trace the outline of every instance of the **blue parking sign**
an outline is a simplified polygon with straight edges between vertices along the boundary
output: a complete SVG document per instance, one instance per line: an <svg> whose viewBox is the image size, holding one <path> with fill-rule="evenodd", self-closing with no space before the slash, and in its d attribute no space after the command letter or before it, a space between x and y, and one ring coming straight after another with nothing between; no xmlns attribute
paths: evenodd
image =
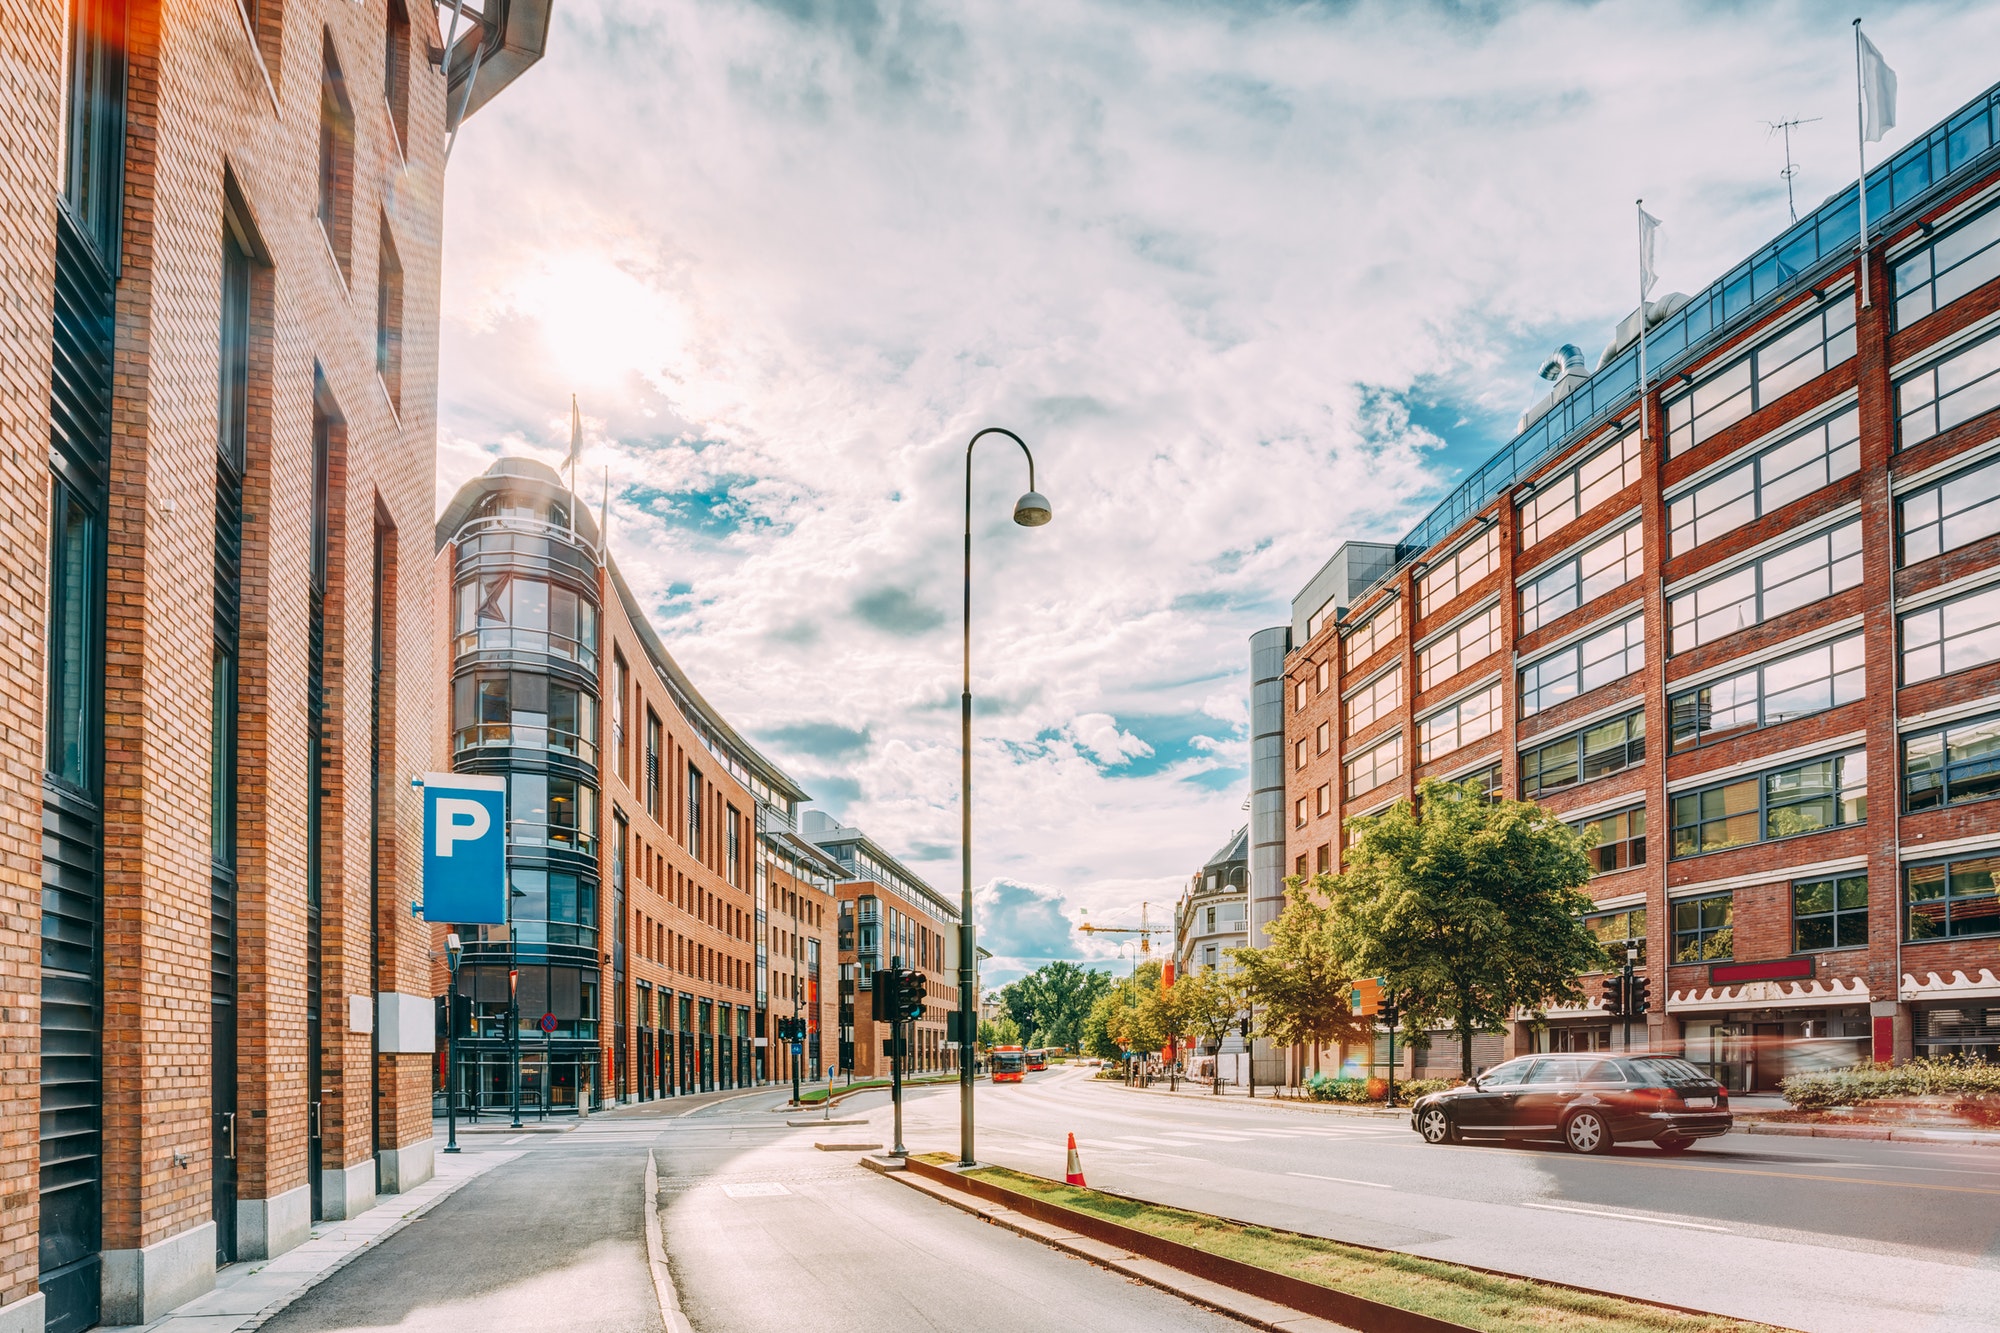
<svg viewBox="0 0 2000 1333"><path fill-rule="evenodd" d="M424 822L423 916L428 922L458 924L507 924L508 913L505 859L505 779L493 776L428 772L423 778Z"/></svg>

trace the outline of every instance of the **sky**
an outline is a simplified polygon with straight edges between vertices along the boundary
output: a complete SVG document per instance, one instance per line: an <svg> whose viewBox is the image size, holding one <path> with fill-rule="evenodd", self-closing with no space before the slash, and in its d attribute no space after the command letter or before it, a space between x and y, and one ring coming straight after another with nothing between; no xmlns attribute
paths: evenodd
<svg viewBox="0 0 2000 1333"><path fill-rule="evenodd" d="M993 982L1055 957L1115 960L1117 945L1072 928L1166 920L1190 876L1247 818L1248 635L1289 619L1289 600L1344 539L1394 540L1512 432L1550 350L1574 341L1591 363L1636 299L1635 198L1662 221L1661 288L1694 292L1788 224L1783 146L1766 125L1791 118L1801 213L1854 179L1852 16L1822 4L1338 4L1080 0L655 0L643 5L559 4L545 59L466 124L449 169L444 260L438 505L501 454L563 459L574 392L586 423L578 490L608 499L613 554L671 650L710 702L841 821L860 826L948 895L957 890L961 552L967 439L991 425L1024 437L1055 520L1034 530L1009 521L1027 466L1004 436L980 443L973 472L974 875ZM2000 78L2000 5L1871 5L1866 30L1900 76L1899 125L1874 152L1893 151Z"/></svg>

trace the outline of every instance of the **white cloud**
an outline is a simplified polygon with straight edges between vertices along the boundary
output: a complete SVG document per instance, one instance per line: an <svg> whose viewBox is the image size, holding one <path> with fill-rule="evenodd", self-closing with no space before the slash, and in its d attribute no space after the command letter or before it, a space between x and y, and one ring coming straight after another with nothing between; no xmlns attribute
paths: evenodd
<svg viewBox="0 0 2000 1333"><path fill-rule="evenodd" d="M1044 887L1080 909L1169 902L1194 866L1242 820L1247 635L1287 617L1289 597L1346 536L1395 537L1535 394L1540 354L1566 339L1594 351L1633 300L1632 198L1643 193L1673 239L1663 283L1692 292L1785 224L1779 150L1762 121L1823 114L1795 138L1802 203L1814 203L1849 179L1852 30L1821 6L1495 5L1478 20L1414 6L1133 6L1098 0L836 5L669 0L657 5L559 7L547 59L468 125L454 158L447 212L440 501L500 449L560 457L573 390L591 419L586 491L608 470L619 562L701 689L749 734L850 735L834 752L772 746L804 783L947 886L955 880L959 557L964 441L980 425L1006 424L1029 438L1056 521L1031 532L1006 521L1026 473L1006 440L980 444L975 481L976 875ZM1870 23L1903 80L1903 142L1988 83L2000 8L1911 4Z"/></svg>

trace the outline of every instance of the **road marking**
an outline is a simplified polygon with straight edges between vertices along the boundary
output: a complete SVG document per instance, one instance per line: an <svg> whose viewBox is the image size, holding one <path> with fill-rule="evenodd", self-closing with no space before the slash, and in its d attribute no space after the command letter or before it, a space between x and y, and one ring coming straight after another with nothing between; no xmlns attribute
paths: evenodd
<svg viewBox="0 0 2000 1333"><path fill-rule="evenodd" d="M1302 1172L1287 1172L1289 1176L1335 1182L1388 1190L1396 1187L1383 1183L1356 1179L1335 1177Z"/></svg>
<svg viewBox="0 0 2000 1333"><path fill-rule="evenodd" d="M527 1134L523 1134L503 1141L504 1144L509 1145L525 1141L534 1136Z"/></svg>
<svg viewBox="0 0 2000 1333"><path fill-rule="evenodd" d="M1170 1132L1183 1137L1202 1141L1225 1142L1245 1142L1250 1141L1249 1137L1241 1134L1198 1130L1181 1129Z"/></svg>
<svg viewBox="0 0 2000 1333"><path fill-rule="evenodd" d="M792 1193L784 1184L776 1182L749 1182L723 1185L723 1192L731 1198L773 1197Z"/></svg>
<svg viewBox="0 0 2000 1333"><path fill-rule="evenodd" d="M1724 1227L1636 1215L1619 1212L1542 1203L1531 1202L1520 1205L1527 1208L1609 1218L1631 1222L1656 1224L1715 1232L1728 1233L1730 1229Z"/></svg>
<svg viewBox="0 0 2000 1333"><path fill-rule="evenodd" d="M1942 1192L1969 1193L1983 1195L2000 1195L2000 1188L1995 1188L1851 1178L1807 1173L1761 1170L1746 1168L1698 1165L1689 1163L1653 1162L1615 1159L1598 1159L1602 1164L1708 1173L1733 1174L1856 1185L1868 1188L1902 1188Z"/></svg>

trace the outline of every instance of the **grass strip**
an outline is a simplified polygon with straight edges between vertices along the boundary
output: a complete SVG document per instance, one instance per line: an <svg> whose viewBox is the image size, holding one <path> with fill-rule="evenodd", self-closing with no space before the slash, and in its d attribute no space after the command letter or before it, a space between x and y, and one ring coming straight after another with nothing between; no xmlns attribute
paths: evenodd
<svg viewBox="0 0 2000 1333"><path fill-rule="evenodd" d="M815 1105L825 1101L829 1095L844 1095L848 1093L876 1089L886 1089L892 1086L890 1079L866 1079L831 1089L821 1088L809 1089L802 1092L800 1099L801 1105ZM940 1075L904 1079L904 1088L929 1084L957 1082L956 1074Z"/></svg>
<svg viewBox="0 0 2000 1333"><path fill-rule="evenodd" d="M1500 1276L1438 1260L1367 1248L1135 1200L998 1167L984 1167L964 1173L999 1188L1216 1255L1377 1302L1490 1333L1559 1330L1576 1333L1775 1333L1775 1326L1716 1316L1691 1314L1612 1296L1594 1295L1523 1278ZM942 1166L956 1161L950 1153L920 1154L920 1160Z"/></svg>

